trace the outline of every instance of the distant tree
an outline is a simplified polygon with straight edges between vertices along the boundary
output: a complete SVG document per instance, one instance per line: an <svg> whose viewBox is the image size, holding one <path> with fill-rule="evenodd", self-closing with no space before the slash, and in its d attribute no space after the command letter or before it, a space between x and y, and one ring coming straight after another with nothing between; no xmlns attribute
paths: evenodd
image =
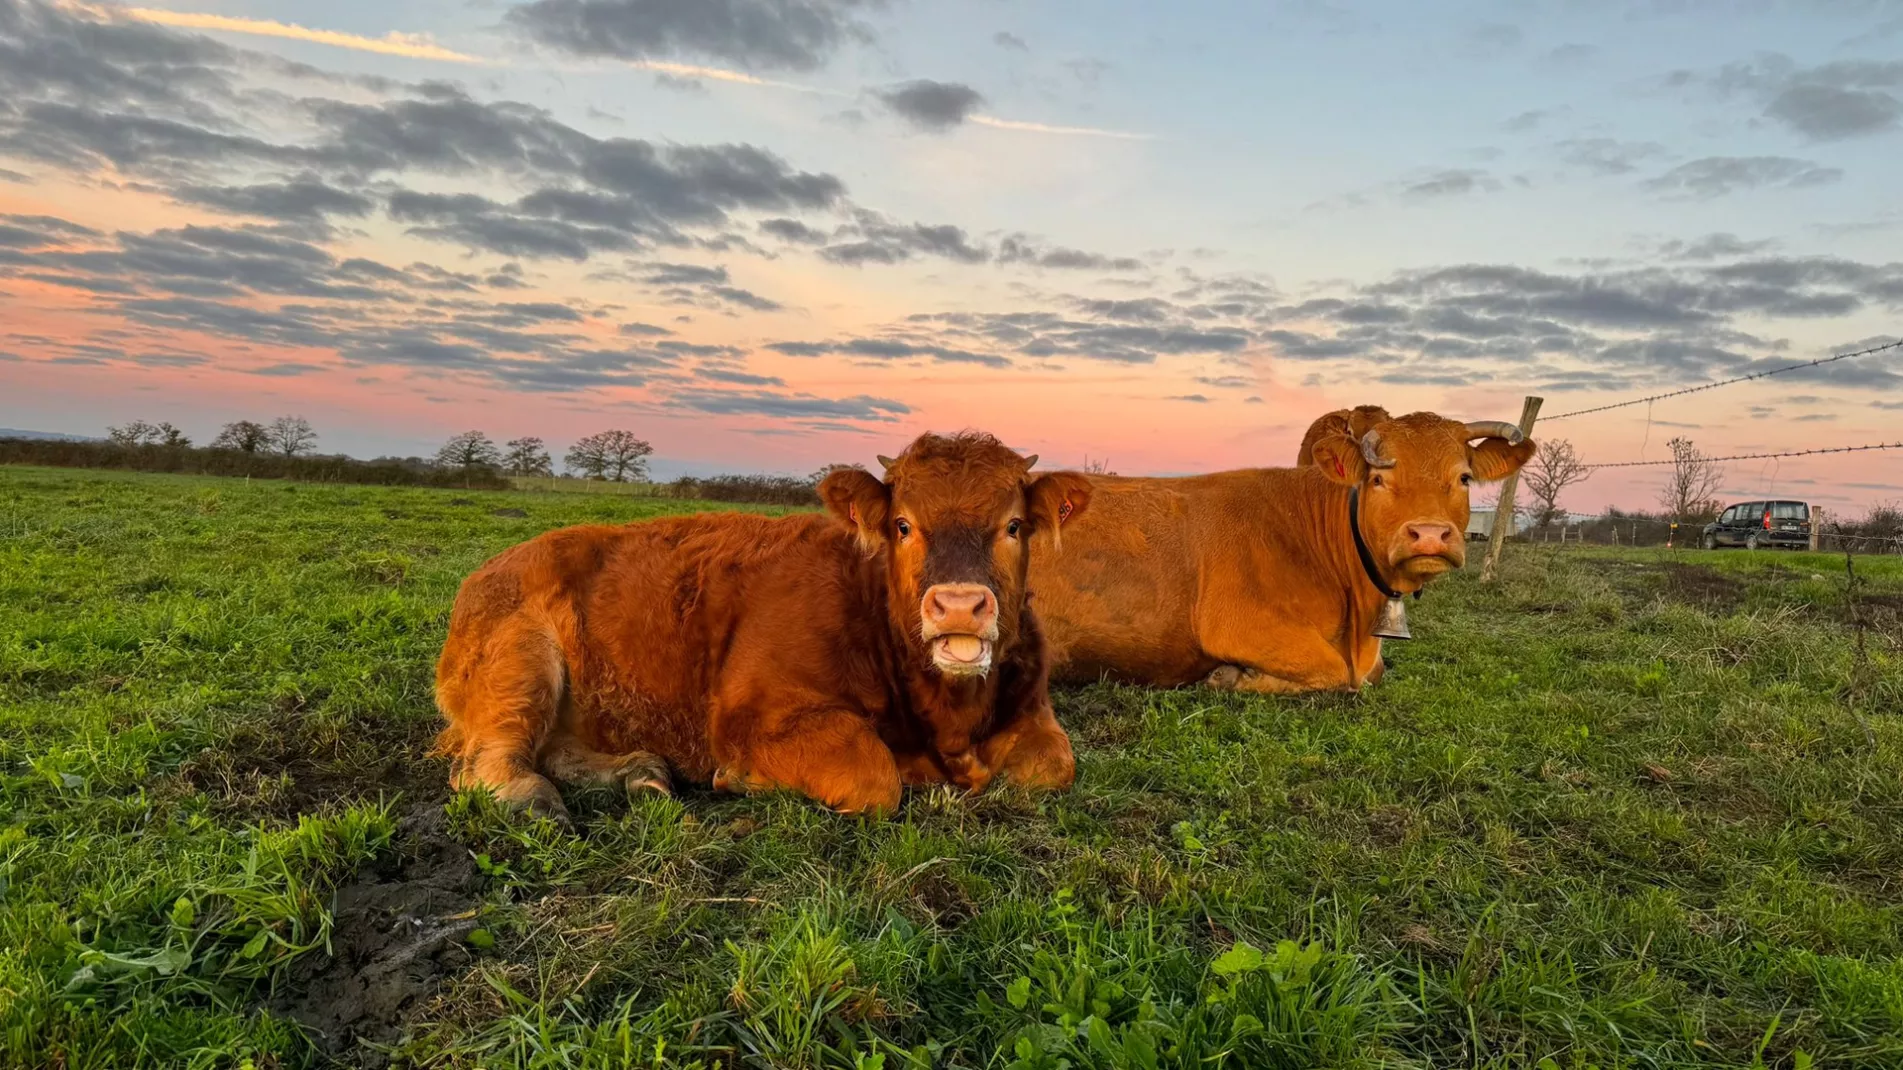
<svg viewBox="0 0 1903 1070"><path fill-rule="evenodd" d="M1681 436L1671 439L1668 444L1673 454L1673 464L1666 483L1659 492L1658 500L1669 520L1683 523L1717 513L1715 494L1724 476L1723 470L1696 448L1692 441Z"/></svg>
<svg viewBox="0 0 1903 1070"><path fill-rule="evenodd" d="M310 452L314 449L318 436L309 422L304 417L285 415L274 420L267 430L268 444L273 451L287 457L291 457Z"/></svg>
<svg viewBox="0 0 1903 1070"><path fill-rule="evenodd" d="M530 436L509 441L502 462L503 470L511 475L530 476L553 476L552 459L541 438Z"/></svg>
<svg viewBox="0 0 1903 1070"><path fill-rule="evenodd" d="M133 447L155 444L161 440L163 434L158 427L144 420L135 419L123 425L108 428L108 439L118 446Z"/></svg>
<svg viewBox="0 0 1903 1070"><path fill-rule="evenodd" d="M816 488L828 475L837 470L850 469L865 471L864 465L857 463L835 463L823 466L809 475L805 482Z"/></svg>
<svg viewBox="0 0 1903 1070"><path fill-rule="evenodd" d="M1108 468L1107 457L1093 461L1086 454L1080 470L1087 474L1113 476L1117 474Z"/></svg>
<svg viewBox="0 0 1903 1070"><path fill-rule="evenodd" d="M1522 471L1522 481L1533 498L1533 522L1536 527L1545 527L1561 517L1564 511L1559 507L1559 498L1567 487L1582 482L1592 474L1580 459L1571 443L1564 439L1543 439L1533 460Z"/></svg>
<svg viewBox="0 0 1903 1070"><path fill-rule="evenodd" d="M455 435L440 448L435 457L435 462L438 466L466 471L475 468L493 468L502 464L502 454L494 442L482 431L472 430Z"/></svg>
<svg viewBox="0 0 1903 1070"><path fill-rule="evenodd" d="M190 447L192 441L181 430L167 422L161 422L156 429L158 435L157 444L169 448L181 449Z"/></svg>
<svg viewBox="0 0 1903 1070"><path fill-rule="evenodd" d="M228 449L254 454L271 446L271 431L265 426L249 420L240 420L223 426L210 445L215 449Z"/></svg>
<svg viewBox="0 0 1903 1070"><path fill-rule="evenodd" d="M568 451L564 459L567 470L580 472L589 478L618 482L645 481L647 477L646 459L653 451L651 444L624 430L609 430L579 439Z"/></svg>

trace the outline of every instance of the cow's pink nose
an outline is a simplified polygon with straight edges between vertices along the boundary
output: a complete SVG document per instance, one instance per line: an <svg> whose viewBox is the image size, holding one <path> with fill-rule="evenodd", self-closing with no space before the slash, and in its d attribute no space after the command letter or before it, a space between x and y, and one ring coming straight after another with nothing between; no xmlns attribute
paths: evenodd
<svg viewBox="0 0 1903 1070"><path fill-rule="evenodd" d="M1452 543L1454 538L1454 527L1450 524L1431 521L1416 521L1406 525L1405 529L1410 548L1413 553L1423 555L1444 553Z"/></svg>
<svg viewBox="0 0 1903 1070"><path fill-rule="evenodd" d="M994 629L997 613L997 599L987 586L976 584L941 584L930 588L923 597L923 612L926 619L941 633L987 635Z"/></svg>

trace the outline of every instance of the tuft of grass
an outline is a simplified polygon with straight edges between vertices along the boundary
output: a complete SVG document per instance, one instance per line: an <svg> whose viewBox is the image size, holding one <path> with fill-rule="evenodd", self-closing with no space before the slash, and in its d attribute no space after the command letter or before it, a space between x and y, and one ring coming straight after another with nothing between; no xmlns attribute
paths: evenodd
<svg viewBox="0 0 1903 1070"><path fill-rule="evenodd" d="M1903 559L1859 558L1866 664L1857 665L1842 560L1830 555L1511 548L1497 583L1452 575L1410 609L1418 640L1389 645L1390 675L1366 694L1276 698L1093 685L1054 696L1080 758L1077 788L1065 794L913 792L896 821L842 818L785 795L733 798L691 789L674 799L577 792L574 831L508 814L482 793L451 794L428 748L436 723L429 685L456 584L483 559L537 532L572 522L629 522L706 506L653 497L294 485L88 471L0 468L0 961L0 1065L30 1067L1101 1067L1882 1067L1903 1065L1903 623Z"/></svg>

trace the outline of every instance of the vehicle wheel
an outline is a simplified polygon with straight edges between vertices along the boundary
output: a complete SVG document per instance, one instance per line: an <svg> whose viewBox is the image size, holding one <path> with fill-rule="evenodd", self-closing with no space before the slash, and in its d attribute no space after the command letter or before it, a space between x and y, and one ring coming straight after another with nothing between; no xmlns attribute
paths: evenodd
<svg viewBox="0 0 1903 1070"><path fill-rule="evenodd" d="M1714 551L1717 549L1717 543L1716 536L1712 534L1706 534L1703 539L1703 545L1705 550Z"/></svg>
<svg viewBox="0 0 1903 1070"><path fill-rule="evenodd" d="M1747 536L1745 547L1747 550L1754 551L1759 548L1759 536L1755 532Z"/></svg>

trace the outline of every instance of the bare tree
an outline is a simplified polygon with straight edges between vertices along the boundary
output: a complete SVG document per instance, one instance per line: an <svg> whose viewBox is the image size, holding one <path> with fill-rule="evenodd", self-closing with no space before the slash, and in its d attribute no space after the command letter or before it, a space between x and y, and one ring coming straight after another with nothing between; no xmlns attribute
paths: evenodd
<svg viewBox="0 0 1903 1070"><path fill-rule="evenodd" d="M491 468L499 466L502 461L502 454L494 442L485 434L477 429L454 435L439 450L435 456L435 463L441 467L459 469L466 472L471 469L486 467Z"/></svg>
<svg viewBox="0 0 1903 1070"><path fill-rule="evenodd" d="M268 442L273 451L288 457L294 457L314 450L318 436L311 424L303 417L286 415L275 419L268 429Z"/></svg>
<svg viewBox="0 0 1903 1070"><path fill-rule="evenodd" d="M125 424L108 428L108 438L114 444L125 447L134 447L155 444L161 440L163 434L158 427L141 419L136 419Z"/></svg>
<svg viewBox="0 0 1903 1070"><path fill-rule="evenodd" d="M1592 473L1578 456L1570 441L1563 439L1543 439L1531 462L1522 470L1522 481L1534 499L1533 518L1536 527L1545 527L1564 515L1557 502L1567 487L1585 481Z"/></svg>
<svg viewBox="0 0 1903 1070"><path fill-rule="evenodd" d="M1682 523L1714 513L1715 494L1724 476L1723 470L1696 448L1692 441L1681 436L1671 439L1668 444L1673 454L1673 463L1666 483L1659 492L1658 501L1670 520Z"/></svg>
<svg viewBox="0 0 1903 1070"><path fill-rule="evenodd" d="M565 455L565 466L571 471L579 471L589 478L610 480L616 482L643 481L647 478L646 457L653 452L651 444L624 430L611 430L584 437L576 442Z"/></svg>
<svg viewBox="0 0 1903 1070"><path fill-rule="evenodd" d="M1086 474L1114 476L1118 473L1109 469L1107 457L1093 461L1086 454L1080 470Z"/></svg>
<svg viewBox="0 0 1903 1070"><path fill-rule="evenodd" d="M249 420L241 420L224 425L211 443L211 448L236 450L252 455L271 446L271 431L265 426Z"/></svg>
<svg viewBox="0 0 1903 1070"><path fill-rule="evenodd" d="M509 441L502 462L503 469L509 474L527 476L553 476L552 459L541 438L530 436Z"/></svg>
<svg viewBox="0 0 1903 1070"><path fill-rule="evenodd" d="M191 440L178 428L168 422L161 422L156 429L158 435L157 444L168 448L181 449L191 446Z"/></svg>

